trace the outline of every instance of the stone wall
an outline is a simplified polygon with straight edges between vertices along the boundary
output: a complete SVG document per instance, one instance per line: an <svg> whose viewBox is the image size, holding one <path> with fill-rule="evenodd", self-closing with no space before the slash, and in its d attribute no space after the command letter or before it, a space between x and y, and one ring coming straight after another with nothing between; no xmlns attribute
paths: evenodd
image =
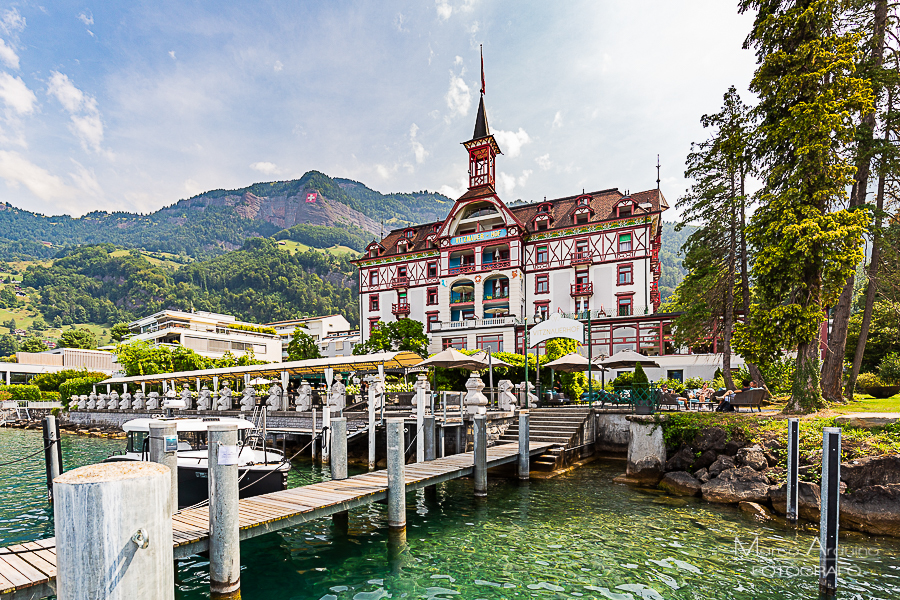
<svg viewBox="0 0 900 600"><path fill-rule="evenodd" d="M598 413L596 419L596 442L595 447L598 451L611 452L627 452L630 439L630 425L626 414L606 413Z"/></svg>

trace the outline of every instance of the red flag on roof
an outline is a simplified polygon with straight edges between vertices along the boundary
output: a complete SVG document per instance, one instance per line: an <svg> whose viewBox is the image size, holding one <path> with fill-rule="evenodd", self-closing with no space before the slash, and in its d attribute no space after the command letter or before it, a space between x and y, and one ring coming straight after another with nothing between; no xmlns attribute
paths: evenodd
<svg viewBox="0 0 900 600"><path fill-rule="evenodd" d="M483 52L483 47L480 46L481 50L481 88L480 92L483 96L485 93L485 77L484 73Z"/></svg>

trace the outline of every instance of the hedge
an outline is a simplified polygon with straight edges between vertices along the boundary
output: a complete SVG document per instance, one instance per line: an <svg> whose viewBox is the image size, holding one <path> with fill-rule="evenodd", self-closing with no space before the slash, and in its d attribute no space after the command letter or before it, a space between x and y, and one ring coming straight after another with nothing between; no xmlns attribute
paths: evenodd
<svg viewBox="0 0 900 600"><path fill-rule="evenodd" d="M60 385L59 390L60 395L64 402L68 402L72 395L87 395L91 393L93 385L109 377L103 374L102 376L93 376L71 379L66 381Z"/></svg>
<svg viewBox="0 0 900 600"><path fill-rule="evenodd" d="M0 391L7 391L10 395L10 399L17 401L24 400L37 401L41 401L41 391L36 385L0 385Z"/></svg>

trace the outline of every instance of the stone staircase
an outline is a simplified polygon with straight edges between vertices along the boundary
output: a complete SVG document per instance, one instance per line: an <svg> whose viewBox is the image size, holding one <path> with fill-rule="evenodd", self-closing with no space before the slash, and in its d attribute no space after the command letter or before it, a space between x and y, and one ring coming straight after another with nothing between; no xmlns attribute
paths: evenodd
<svg viewBox="0 0 900 600"><path fill-rule="evenodd" d="M532 459L532 469L551 471L565 466L568 458L580 456L582 452L573 452L572 450L592 441L594 436L593 422L588 419L592 414L592 409L588 407L580 407L564 408L557 407L533 409L529 410L529 435L531 442L549 442L558 444L541 455ZM518 423L516 419L500 438L500 442L518 442Z"/></svg>

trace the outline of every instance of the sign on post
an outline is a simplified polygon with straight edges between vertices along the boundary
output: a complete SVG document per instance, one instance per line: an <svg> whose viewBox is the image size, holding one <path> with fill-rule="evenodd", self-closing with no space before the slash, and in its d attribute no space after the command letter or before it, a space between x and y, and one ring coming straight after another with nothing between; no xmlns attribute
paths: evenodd
<svg viewBox="0 0 900 600"><path fill-rule="evenodd" d="M584 344L584 325L576 320L561 317L558 313L554 313L546 320L534 326L529 332L529 347L533 347L547 340L561 337L575 340L580 343Z"/></svg>

